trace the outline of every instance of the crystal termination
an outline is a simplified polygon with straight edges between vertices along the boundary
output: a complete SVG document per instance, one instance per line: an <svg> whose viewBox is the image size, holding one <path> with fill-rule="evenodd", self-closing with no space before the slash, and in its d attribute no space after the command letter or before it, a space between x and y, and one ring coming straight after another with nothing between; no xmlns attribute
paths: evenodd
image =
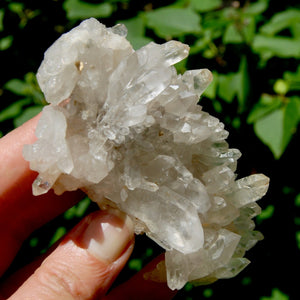
<svg viewBox="0 0 300 300"><path fill-rule="evenodd" d="M212 80L212 73L206 69L186 71L183 75L178 75L173 65L187 57L189 46L176 41L170 41L161 45L150 43L135 52L126 38L127 31L124 25L108 28L92 18L82 22L78 27L63 35L46 51L44 59L37 73L37 78L46 99L51 105L45 107L36 130L37 141L32 145L25 145L23 153L31 168L39 173L33 184L33 193L38 196L53 188L56 194L81 189L102 208L114 207L128 214L134 221L136 234L145 233L166 250L165 263L168 286L172 289L180 289L189 281L198 284L209 283L221 278L233 277L250 262L243 256L263 235L254 229L253 217L260 213L260 207L255 203L267 192L269 179L261 173L237 180L235 172L240 152L236 149L230 149L226 141L228 134L220 120L202 111L201 106L197 105L200 96Z"/></svg>

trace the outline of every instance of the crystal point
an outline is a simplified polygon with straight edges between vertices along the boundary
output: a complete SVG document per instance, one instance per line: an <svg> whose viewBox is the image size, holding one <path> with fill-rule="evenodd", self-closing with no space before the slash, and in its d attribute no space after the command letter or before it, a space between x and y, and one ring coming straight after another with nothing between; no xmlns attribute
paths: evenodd
<svg viewBox="0 0 300 300"><path fill-rule="evenodd" d="M173 65L187 57L189 53L189 46L173 40L168 42L163 45L162 49L165 59L165 63L170 66Z"/></svg>

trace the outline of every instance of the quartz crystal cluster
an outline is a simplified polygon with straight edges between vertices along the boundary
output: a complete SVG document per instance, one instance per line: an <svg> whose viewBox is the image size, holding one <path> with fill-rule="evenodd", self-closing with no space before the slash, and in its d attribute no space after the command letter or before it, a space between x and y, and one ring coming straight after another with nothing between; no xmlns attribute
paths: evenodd
<svg viewBox="0 0 300 300"><path fill-rule="evenodd" d="M255 202L267 192L269 179L260 173L236 180L235 171L240 154L239 150L230 148L225 140L229 134L219 120L203 111L197 103L200 96L212 80L212 73L206 69L186 71L182 76L177 74L174 65L188 56L189 46L176 41L170 41L161 45L150 43L135 52L126 38L126 28L122 25L108 28L92 18L82 22L78 27L63 35L46 51L44 59L38 71L37 79L49 105L45 107L36 130L37 141L32 145L25 145L23 153L31 168L39 173L33 184L33 193L37 195L45 193L52 187L57 194L78 189L85 191L91 199L99 204L100 208L115 207L131 216L135 223L136 234L145 233L166 250L165 263L168 284L171 289L180 289L189 281L197 283L208 283L220 278L229 278L241 271L249 262L244 255L263 235L254 230L253 217L260 213L260 208Z"/></svg>

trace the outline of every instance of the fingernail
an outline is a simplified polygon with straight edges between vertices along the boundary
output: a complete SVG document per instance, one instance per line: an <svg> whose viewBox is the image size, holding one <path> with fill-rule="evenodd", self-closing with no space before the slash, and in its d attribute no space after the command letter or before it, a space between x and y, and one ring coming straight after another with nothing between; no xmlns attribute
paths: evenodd
<svg viewBox="0 0 300 300"><path fill-rule="evenodd" d="M88 252L101 261L112 262L118 259L131 243L134 236L134 232L133 223L127 215L115 209L110 209L108 210L104 210L93 214L87 217L83 225L78 231L82 231L75 240L80 241L80 246L86 248Z"/></svg>

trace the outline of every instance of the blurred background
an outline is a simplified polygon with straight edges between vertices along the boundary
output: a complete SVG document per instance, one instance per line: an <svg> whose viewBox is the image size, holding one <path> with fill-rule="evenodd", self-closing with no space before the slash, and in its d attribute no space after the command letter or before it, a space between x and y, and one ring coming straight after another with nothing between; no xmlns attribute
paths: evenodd
<svg viewBox="0 0 300 300"><path fill-rule="evenodd" d="M190 56L175 67L181 73L188 69L208 68L213 72L214 80L199 102L203 109L221 120L230 134L228 141L231 147L240 149L243 155L239 161L237 173L241 177L254 173L265 173L271 180L269 192L259 203L263 209L261 215L256 218L257 228L266 237L245 255L253 262L235 278L220 281L208 286L194 287L189 283L179 292L175 299L228 299L277 300L300 299L299 281L300 259L300 218L299 145L300 97L300 5L298 0L248 0L242 1L220 0L180 0L176 1L118 0L45 0L41 1L27 0L22 1L0 0L0 136L4 135L41 111L45 101L36 81L35 74L43 58L44 51L62 34L77 25L85 18L95 17L107 26L123 23L128 27L128 39L136 50L151 41L159 43L175 39L190 45ZM32 260L34 256L44 252L70 229L85 215L98 208L86 198L77 205L33 234L24 245L9 273ZM136 272L162 250L149 239L139 235L133 255L117 282L123 281Z"/></svg>

